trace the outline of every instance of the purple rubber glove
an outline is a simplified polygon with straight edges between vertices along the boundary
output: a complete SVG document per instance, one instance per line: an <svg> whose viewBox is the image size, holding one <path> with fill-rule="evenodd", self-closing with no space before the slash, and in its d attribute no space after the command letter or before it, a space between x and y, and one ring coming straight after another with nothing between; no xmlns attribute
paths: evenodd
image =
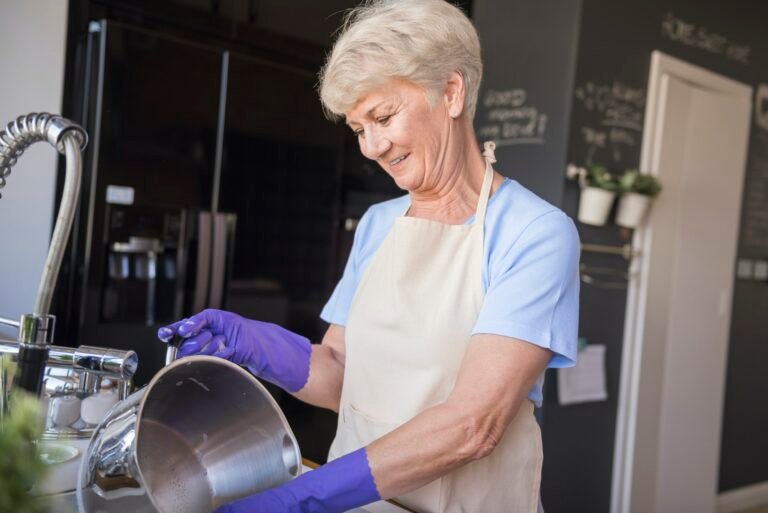
<svg viewBox="0 0 768 513"><path fill-rule="evenodd" d="M179 357L197 354L217 356L246 367L255 375L275 384L289 392L296 392L306 385L309 375L311 344L306 338L273 324L247 319L230 312L211 309L206 309L199 313L158 330L157 337L167 343L176 333L185 338L178 350Z"/></svg>
<svg viewBox="0 0 768 513"><path fill-rule="evenodd" d="M214 513L341 513L380 500L367 458L364 447L316 469L303 474L295 479L277 487L230 503L217 509Z"/></svg>

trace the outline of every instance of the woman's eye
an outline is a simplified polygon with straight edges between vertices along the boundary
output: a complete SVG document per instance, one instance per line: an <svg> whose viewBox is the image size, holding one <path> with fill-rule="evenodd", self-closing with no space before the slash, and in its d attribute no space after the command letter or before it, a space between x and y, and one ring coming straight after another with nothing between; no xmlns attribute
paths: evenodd
<svg viewBox="0 0 768 513"><path fill-rule="evenodd" d="M353 134L357 137L362 138L360 137L364 138L365 135L363 130L361 129L357 129L359 130L353 130Z"/></svg>
<svg viewBox="0 0 768 513"><path fill-rule="evenodd" d="M392 115L385 115L387 116L383 116L376 118L376 122L383 125L384 124L385 124L391 119Z"/></svg>

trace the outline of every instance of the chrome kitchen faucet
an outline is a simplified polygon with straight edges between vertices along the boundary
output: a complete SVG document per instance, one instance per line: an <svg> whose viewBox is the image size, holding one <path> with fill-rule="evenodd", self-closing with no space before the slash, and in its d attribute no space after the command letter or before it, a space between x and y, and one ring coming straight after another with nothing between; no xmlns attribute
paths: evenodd
<svg viewBox="0 0 768 513"><path fill-rule="evenodd" d="M72 226L80 190L82 167L81 151L85 148L88 138L84 129L68 119L46 113L32 113L19 117L0 132L0 189L6 186L12 168L26 149L35 142L47 141L66 157L66 171L62 197L35 303L33 313L22 315L20 321L0 317L0 323L19 329L17 341L0 340L0 357L8 355L18 361L14 385L39 395L46 375L53 369L65 369L66 378L79 377L78 393L86 395L99 391L102 378L110 378L118 383L118 392L121 399L129 394L138 359L135 351L123 351L85 346L74 348L52 346L56 318L49 313L54 288ZM0 365L0 417L7 409L8 383Z"/></svg>

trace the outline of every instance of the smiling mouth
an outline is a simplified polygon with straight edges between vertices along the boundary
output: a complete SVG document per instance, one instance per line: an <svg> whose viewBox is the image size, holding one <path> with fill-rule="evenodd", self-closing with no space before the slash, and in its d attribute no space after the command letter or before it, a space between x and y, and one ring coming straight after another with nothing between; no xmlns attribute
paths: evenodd
<svg viewBox="0 0 768 513"><path fill-rule="evenodd" d="M390 166L394 167L401 163L409 157L410 153L409 153L395 159L391 161L390 162Z"/></svg>

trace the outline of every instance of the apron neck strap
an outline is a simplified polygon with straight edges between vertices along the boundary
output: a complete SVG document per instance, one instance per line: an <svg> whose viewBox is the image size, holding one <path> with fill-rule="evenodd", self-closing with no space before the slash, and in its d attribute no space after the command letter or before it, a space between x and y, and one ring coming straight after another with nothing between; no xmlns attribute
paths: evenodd
<svg viewBox="0 0 768 513"><path fill-rule="evenodd" d="M495 153L496 144L492 141L488 141L484 143L483 157L484 157L486 164L486 168L483 183L481 189L476 215L476 219L475 223L483 226L493 177L493 171L492 164L496 162Z"/></svg>

